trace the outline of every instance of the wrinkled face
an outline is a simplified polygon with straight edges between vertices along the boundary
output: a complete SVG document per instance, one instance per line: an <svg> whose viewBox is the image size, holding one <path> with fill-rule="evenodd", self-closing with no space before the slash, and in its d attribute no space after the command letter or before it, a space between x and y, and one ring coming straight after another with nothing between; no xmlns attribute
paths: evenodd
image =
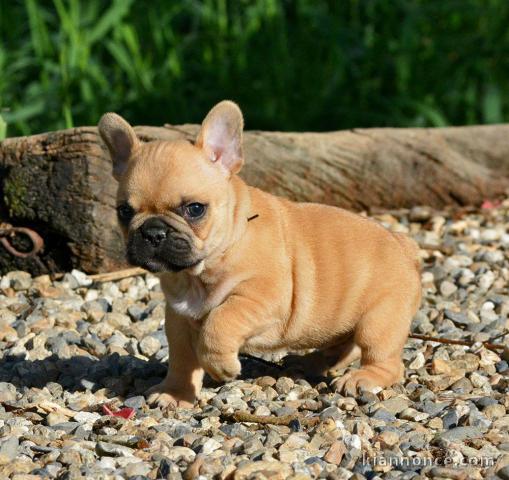
<svg viewBox="0 0 509 480"><path fill-rule="evenodd" d="M156 141L143 144L137 137L131 126L118 115L110 113L104 115L99 124L99 133L106 144L112 159L114 176L119 182L117 201L117 214L127 240L127 253L129 262L154 272L177 271L203 266L207 257L220 248L229 232L234 202L231 177L239 171L243 162L241 145L243 122L241 111L233 102L222 101L207 114L194 145L187 141Z"/></svg>
<svg viewBox="0 0 509 480"><path fill-rule="evenodd" d="M129 262L155 272L168 270L177 271L199 265L222 239L220 226L224 224L231 208L229 180L217 166L209 160L202 150L185 141L172 142L152 142L142 145L133 156L132 163L121 180L118 193L117 210L119 221L127 235L127 253Z"/></svg>

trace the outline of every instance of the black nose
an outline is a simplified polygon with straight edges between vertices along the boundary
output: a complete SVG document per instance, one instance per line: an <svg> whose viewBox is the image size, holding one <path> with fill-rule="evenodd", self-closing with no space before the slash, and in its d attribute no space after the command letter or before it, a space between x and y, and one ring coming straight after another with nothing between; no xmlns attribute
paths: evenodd
<svg viewBox="0 0 509 480"><path fill-rule="evenodd" d="M165 222L160 219L156 218L151 218L146 221L143 224L140 228L141 233L144 239L150 242L154 246L159 245L162 241L166 239L169 230L169 226Z"/></svg>

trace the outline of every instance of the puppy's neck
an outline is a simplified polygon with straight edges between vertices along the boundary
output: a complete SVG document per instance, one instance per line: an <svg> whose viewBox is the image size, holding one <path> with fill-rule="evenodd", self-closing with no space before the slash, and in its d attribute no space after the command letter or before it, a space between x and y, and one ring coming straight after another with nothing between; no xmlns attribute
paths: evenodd
<svg viewBox="0 0 509 480"><path fill-rule="evenodd" d="M239 176L234 176L231 182L234 197L234 202L235 208L233 209L233 213L231 221L232 231L230 246L238 242L245 233L248 226L248 221L257 212L251 212L251 205L252 205L250 192L249 188L243 180Z"/></svg>
<svg viewBox="0 0 509 480"><path fill-rule="evenodd" d="M199 272L198 276L207 283L227 267L227 258L234 252L236 248L242 241L242 237L246 234L246 230L251 227L248 221L256 212L251 212L251 197L249 188L241 178L234 176L229 185L229 194L228 201L231 206L228 221L225 227L223 240L216 250L216 251L210 254L205 261L204 268Z"/></svg>

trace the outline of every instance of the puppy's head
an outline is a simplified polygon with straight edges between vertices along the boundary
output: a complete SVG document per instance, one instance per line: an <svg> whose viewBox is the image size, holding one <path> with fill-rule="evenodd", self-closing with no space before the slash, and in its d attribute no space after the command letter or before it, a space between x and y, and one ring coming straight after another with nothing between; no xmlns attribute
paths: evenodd
<svg viewBox="0 0 509 480"><path fill-rule="evenodd" d="M200 270L209 255L221 248L230 231L235 200L232 194L231 177L241 169L243 163L242 142L243 118L240 110L234 102L224 101L215 106L207 115L194 144L184 140L172 142L158 141L143 143L139 140L131 126L121 117L113 113L107 113L100 120L99 131L111 155L114 176L119 182L117 201L118 218L127 239L127 253L129 262L155 272L189 269Z"/></svg>

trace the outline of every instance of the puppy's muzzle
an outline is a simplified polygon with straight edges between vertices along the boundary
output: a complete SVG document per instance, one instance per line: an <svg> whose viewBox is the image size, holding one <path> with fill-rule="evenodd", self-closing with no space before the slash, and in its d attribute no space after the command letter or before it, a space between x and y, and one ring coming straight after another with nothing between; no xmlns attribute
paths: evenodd
<svg viewBox="0 0 509 480"><path fill-rule="evenodd" d="M167 237L169 233L169 225L161 220L157 218L149 218L140 228L141 234L144 240L148 241L154 247L159 246Z"/></svg>
<svg viewBox="0 0 509 480"><path fill-rule="evenodd" d="M157 217L152 217L148 219L137 229L129 233L127 248L127 255L128 259L131 264L140 266L154 272L169 270L176 271L192 267L201 261L194 248L192 237L187 233L179 231L168 223L163 218Z"/></svg>

